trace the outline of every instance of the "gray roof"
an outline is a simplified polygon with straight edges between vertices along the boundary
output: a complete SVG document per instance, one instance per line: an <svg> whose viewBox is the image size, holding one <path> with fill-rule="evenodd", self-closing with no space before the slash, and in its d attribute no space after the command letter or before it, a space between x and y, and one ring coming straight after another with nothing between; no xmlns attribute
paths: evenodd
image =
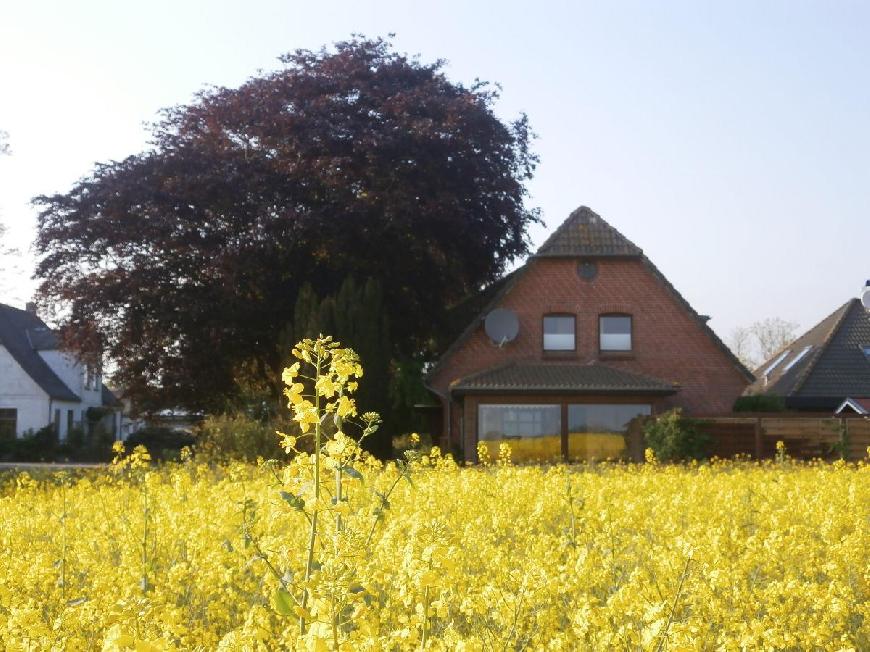
<svg viewBox="0 0 870 652"><path fill-rule="evenodd" d="M101 383L101 401L103 406L110 407L122 407L123 404L113 391L108 388L104 383Z"/></svg>
<svg viewBox="0 0 870 652"><path fill-rule="evenodd" d="M870 396L870 360L863 349L870 346L870 314L863 307L858 299L851 299L790 344L779 351L761 366L757 372L758 380L748 389L748 393L767 393L785 397L806 398L824 397L841 399L858 396ZM780 362L768 373L765 383L764 372L781 356ZM799 357L805 349L805 355Z"/></svg>
<svg viewBox="0 0 870 652"><path fill-rule="evenodd" d="M581 206L570 214L568 218L558 227L539 249L535 255L541 257L640 257L643 251L588 207Z"/></svg>
<svg viewBox="0 0 870 652"><path fill-rule="evenodd" d="M59 340L56 333L52 330L45 326L35 328L31 328L27 329L27 336L32 347L35 351L54 350L59 350Z"/></svg>
<svg viewBox="0 0 870 652"><path fill-rule="evenodd" d="M603 364L528 363L514 362L475 373L457 381L451 385L451 391L457 393L501 393L524 392L603 394L638 394L661 395L674 394L676 390L671 383L643 375L614 368Z"/></svg>
<svg viewBox="0 0 870 652"><path fill-rule="evenodd" d="M54 347L49 347L49 336L45 331L51 332L43 321L35 315L0 303L0 342L28 375L53 399L80 403L80 398L61 380L38 353L38 351L56 348L56 338Z"/></svg>

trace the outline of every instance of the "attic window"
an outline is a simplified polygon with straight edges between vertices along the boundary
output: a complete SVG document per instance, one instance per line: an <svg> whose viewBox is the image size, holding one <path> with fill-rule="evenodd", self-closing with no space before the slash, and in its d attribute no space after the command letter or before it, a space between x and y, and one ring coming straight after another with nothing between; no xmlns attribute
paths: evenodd
<svg viewBox="0 0 870 652"><path fill-rule="evenodd" d="M549 315L543 317L543 347L545 351L575 351L575 315Z"/></svg>
<svg viewBox="0 0 870 652"><path fill-rule="evenodd" d="M813 347L812 345L808 345L803 349L784 367L783 372L784 373L788 371L811 351Z"/></svg>
<svg viewBox="0 0 870 652"><path fill-rule="evenodd" d="M862 348L863 353L866 358L870 361L870 345L864 345Z"/></svg>
<svg viewBox="0 0 870 652"><path fill-rule="evenodd" d="M599 347L601 351L608 351L627 352L632 350L632 319L630 315L616 315L601 315L599 319Z"/></svg>
<svg viewBox="0 0 870 652"><path fill-rule="evenodd" d="M792 351L788 349L783 352L764 370L763 375L768 376Z"/></svg>

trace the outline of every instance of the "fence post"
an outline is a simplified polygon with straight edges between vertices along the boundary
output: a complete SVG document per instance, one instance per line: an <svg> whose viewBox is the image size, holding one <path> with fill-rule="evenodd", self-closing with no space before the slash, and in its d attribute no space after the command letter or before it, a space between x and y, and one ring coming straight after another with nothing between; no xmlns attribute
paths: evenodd
<svg viewBox="0 0 870 652"><path fill-rule="evenodd" d="M763 447L762 426L762 421L761 417L757 417L755 424L755 456L757 460L761 459L764 451Z"/></svg>
<svg viewBox="0 0 870 652"><path fill-rule="evenodd" d="M849 444L848 421L845 417L840 417L840 455L842 460L847 460L849 456Z"/></svg>

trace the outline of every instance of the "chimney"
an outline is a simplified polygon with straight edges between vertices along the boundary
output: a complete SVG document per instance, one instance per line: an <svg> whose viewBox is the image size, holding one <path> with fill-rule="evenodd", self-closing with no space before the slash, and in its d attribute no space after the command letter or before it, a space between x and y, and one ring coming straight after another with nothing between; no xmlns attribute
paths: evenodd
<svg viewBox="0 0 870 652"><path fill-rule="evenodd" d="M870 311L870 280L867 280L862 292L861 300L865 310Z"/></svg>
<svg viewBox="0 0 870 652"><path fill-rule="evenodd" d="M35 316L37 315L37 305L35 302L31 301L26 303L26 312L27 312Z"/></svg>

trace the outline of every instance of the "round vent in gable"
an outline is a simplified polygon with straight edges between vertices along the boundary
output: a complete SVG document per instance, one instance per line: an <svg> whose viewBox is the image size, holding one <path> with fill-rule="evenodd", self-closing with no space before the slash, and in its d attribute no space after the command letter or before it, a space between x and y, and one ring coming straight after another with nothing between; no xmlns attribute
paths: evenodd
<svg viewBox="0 0 870 652"><path fill-rule="evenodd" d="M587 281L591 281L596 278L598 271L598 265L593 261L581 261L577 267L577 273L580 278Z"/></svg>

